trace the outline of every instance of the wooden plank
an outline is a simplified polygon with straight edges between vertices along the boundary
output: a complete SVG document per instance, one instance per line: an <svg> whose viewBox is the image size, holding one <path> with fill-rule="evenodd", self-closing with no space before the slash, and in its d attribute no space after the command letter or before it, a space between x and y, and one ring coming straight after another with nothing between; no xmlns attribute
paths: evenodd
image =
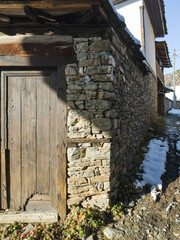
<svg viewBox="0 0 180 240"><path fill-rule="evenodd" d="M34 36L30 35L21 35L9 36L5 35L0 37L0 55L3 56L72 56L73 54L73 41L72 36L60 35L38 35Z"/></svg>
<svg viewBox="0 0 180 240"><path fill-rule="evenodd" d="M55 57L35 57L37 56L29 57L10 56L0 56L0 66L7 66L5 67L12 66L29 66L42 67L47 66L51 67L58 66L62 64L76 63L77 59L76 61L74 57L57 57L59 56Z"/></svg>
<svg viewBox="0 0 180 240"><path fill-rule="evenodd" d="M6 78L7 78L6 74L3 70L1 73L1 149L7 149L7 127L6 110L6 105L7 95L6 97L7 88L6 84L7 82Z"/></svg>
<svg viewBox="0 0 180 240"><path fill-rule="evenodd" d="M56 43L46 45L41 43L13 43L11 44L4 44L0 45L0 55L3 56L71 56L73 53L73 49L72 45L62 44L63 45L55 44Z"/></svg>
<svg viewBox="0 0 180 240"><path fill-rule="evenodd" d="M40 35L45 34L50 31L54 34L65 35L70 35L74 37L86 37L101 36L102 38L106 38L108 37L108 33L110 29L109 25L105 24L81 24L81 27L77 24L65 24L61 25L45 24L41 25L35 24L16 24L6 25L1 24L0 27L0 31L9 35L15 35L18 33L24 34L29 33Z"/></svg>
<svg viewBox="0 0 180 240"><path fill-rule="evenodd" d="M10 224L15 222L30 223L41 222L50 223L54 223L58 221L58 216L56 212L50 211L51 212L46 211L48 212L28 212L18 213L20 212L14 213L10 213L10 212L6 214L0 214L0 222L6 224Z"/></svg>
<svg viewBox="0 0 180 240"><path fill-rule="evenodd" d="M7 150L3 149L2 151L1 149L1 208L3 209L7 209L8 207L7 190L7 176L6 172L7 168L6 160Z"/></svg>
<svg viewBox="0 0 180 240"><path fill-rule="evenodd" d="M3 72L1 72L1 143L0 141L1 147L1 159L0 182L0 204L1 208L6 208L7 206L7 192L6 173L6 160L5 162L6 156L6 150L4 149L7 149L7 126L6 121L7 123L6 114L6 90L7 92L6 83L6 74Z"/></svg>
<svg viewBox="0 0 180 240"><path fill-rule="evenodd" d="M25 76L21 78L21 97L22 107L21 111L22 117L22 132L21 136L22 140L22 203L24 206L26 202L29 197L36 192L36 181L37 183L36 174L36 122L36 108L37 108L36 104L37 100L36 81L36 77L34 76L27 76L32 74L30 73L32 72L24 72Z"/></svg>
<svg viewBox="0 0 180 240"><path fill-rule="evenodd" d="M49 134L50 130L49 127L50 122L49 111L50 97L50 93L49 86L51 85L51 81L50 76L43 75L45 76L38 76L37 79L37 93L38 91L37 98L37 192L43 194L49 194L50 190L49 161Z"/></svg>
<svg viewBox="0 0 180 240"><path fill-rule="evenodd" d="M10 208L13 209L17 210L21 209L22 204L21 203L21 107L20 90L20 86L21 78L19 77L8 77L8 148L10 151Z"/></svg>
<svg viewBox="0 0 180 240"><path fill-rule="evenodd" d="M111 141L111 139L93 139L83 138L80 138L76 139L67 139L67 143L110 143Z"/></svg>
<svg viewBox="0 0 180 240"><path fill-rule="evenodd" d="M50 153L49 157L50 167L50 184L51 200L52 206L53 206L55 210L57 206L57 145L56 147L57 139L57 111L56 113L57 105L57 81L60 79L57 79L57 72L55 71L51 73L51 85L49 86L50 90L50 111L49 115L50 119L49 125L50 131L50 138L49 142L50 146L49 145Z"/></svg>
<svg viewBox="0 0 180 240"><path fill-rule="evenodd" d="M66 147L67 127L67 114L66 93L66 85L65 70L65 66L62 66L58 68L57 76L58 78L58 83L57 90L58 88L57 95L58 99L57 100L57 109L58 129L58 140L57 144L58 158L58 168L57 191L58 195L57 210L60 215L61 218L65 218L67 213L67 178L66 174L67 170L67 166Z"/></svg>
<svg viewBox="0 0 180 240"><path fill-rule="evenodd" d="M87 0L73 1L67 0L69 1L56 0L53 1L34 1L28 2L28 5L28 6L44 10L53 11L53 10L56 11L58 10L62 12L70 12L73 10L78 10L78 11L90 9L91 7L92 1L94 5L98 1ZM11 12L16 11L23 11L24 8L27 4L27 3L24 3L24 1L19 2L15 1L2 1L0 5L0 10Z"/></svg>

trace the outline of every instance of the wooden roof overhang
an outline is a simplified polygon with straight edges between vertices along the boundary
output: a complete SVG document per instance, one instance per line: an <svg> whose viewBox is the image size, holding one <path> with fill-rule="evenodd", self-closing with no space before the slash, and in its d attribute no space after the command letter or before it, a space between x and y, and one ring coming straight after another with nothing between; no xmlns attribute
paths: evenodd
<svg viewBox="0 0 180 240"><path fill-rule="evenodd" d="M0 7L0 14L11 16L23 16L27 15L24 12L24 7L28 5L29 6L33 8L37 8L37 9L46 11L47 12L56 16L72 13L76 12L85 11L91 9L92 5L96 5L100 1L96 0L82 0L78 1L70 0L23 0L25 1L19 0L8 0L10 1L5 0L1 0Z"/></svg>
<svg viewBox="0 0 180 240"><path fill-rule="evenodd" d="M108 36L110 28L113 27L118 35L132 52L133 58L146 74L147 72L147 68L143 61L145 58L140 50L141 46L135 42L126 30L126 24L120 20L116 11L115 11L111 2L107 0L39 0L41 1L33 0L23 0L25 1L14 0L4 1L2 0L0 4L0 32L10 35L14 35L18 33L28 33L43 34L49 31L54 33L70 35L74 37L86 37L95 35L100 36Z"/></svg>
<svg viewBox="0 0 180 240"><path fill-rule="evenodd" d="M150 17L151 22L154 30L155 37L164 37L167 32L167 28L165 15L165 11L164 0L144 0L147 8L148 13Z"/></svg>
<svg viewBox="0 0 180 240"><path fill-rule="evenodd" d="M51 31L55 33L62 34L70 34L76 37L80 36L84 36L88 37L88 32L91 32L92 36L100 34L103 36L107 33L107 29L108 25L102 14L99 14L101 4L99 0L41 0L8 0L10 1L1 0L0 5L0 32L10 35L14 35L18 33L34 33L43 34Z"/></svg>
<svg viewBox="0 0 180 240"><path fill-rule="evenodd" d="M156 50L156 51L163 65L163 67L169 68L172 67L171 61L169 55L168 48L166 42L167 41L157 41L155 42Z"/></svg>
<svg viewBox="0 0 180 240"><path fill-rule="evenodd" d="M155 37L163 37L166 33L167 35L167 29L165 15L165 11L164 0L144 0L149 16L154 30ZM113 4L116 5L123 2L128 1L126 0L112 0Z"/></svg>

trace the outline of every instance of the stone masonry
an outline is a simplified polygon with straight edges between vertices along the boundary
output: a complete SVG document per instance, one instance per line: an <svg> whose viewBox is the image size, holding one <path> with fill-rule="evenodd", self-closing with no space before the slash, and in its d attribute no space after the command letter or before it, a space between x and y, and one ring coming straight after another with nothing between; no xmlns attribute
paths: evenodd
<svg viewBox="0 0 180 240"><path fill-rule="evenodd" d="M118 183L118 175L125 174L131 170L133 162L134 151L138 146L147 129L151 118L155 117L157 110L157 83L155 78L151 73L145 76L142 71L134 61L133 55L123 42L114 33L112 40L97 38L74 38L74 51L77 57L77 64L68 64L65 70L67 86L68 122L67 171L68 207L79 204L85 205L87 204L105 209L117 195Z"/></svg>

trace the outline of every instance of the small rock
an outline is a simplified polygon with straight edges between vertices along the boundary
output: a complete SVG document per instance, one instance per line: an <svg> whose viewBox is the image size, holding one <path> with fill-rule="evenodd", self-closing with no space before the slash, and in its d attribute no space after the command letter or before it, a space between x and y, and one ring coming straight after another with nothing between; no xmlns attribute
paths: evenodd
<svg viewBox="0 0 180 240"><path fill-rule="evenodd" d="M87 239L86 237L86 240L94 240L94 238L92 234L91 237L90 235Z"/></svg>
<svg viewBox="0 0 180 240"><path fill-rule="evenodd" d="M23 228L23 234L29 233L30 232L34 230L34 226L31 224L29 224Z"/></svg>
<svg viewBox="0 0 180 240"><path fill-rule="evenodd" d="M135 202L133 201L132 200L129 204L129 207L134 207L135 206Z"/></svg>
<svg viewBox="0 0 180 240"><path fill-rule="evenodd" d="M148 151L148 148L144 147L142 147L141 150L145 153L149 152Z"/></svg>
<svg viewBox="0 0 180 240"><path fill-rule="evenodd" d="M120 218L121 217L117 215L116 214L113 218L114 221L118 221Z"/></svg>
<svg viewBox="0 0 180 240"><path fill-rule="evenodd" d="M107 227L108 228L105 228L103 232L106 238L108 238L110 240L117 240L121 238L119 237L123 237L124 233L125 232L119 231L119 230Z"/></svg>
<svg viewBox="0 0 180 240"><path fill-rule="evenodd" d="M141 207L141 210L146 211L147 209L147 207L143 206L145 207Z"/></svg>
<svg viewBox="0 0 180 240"><path fill-rule="evenodd" d="M149 127L148 131L150 132L154 132L154 129L153 128Z"/></svg>

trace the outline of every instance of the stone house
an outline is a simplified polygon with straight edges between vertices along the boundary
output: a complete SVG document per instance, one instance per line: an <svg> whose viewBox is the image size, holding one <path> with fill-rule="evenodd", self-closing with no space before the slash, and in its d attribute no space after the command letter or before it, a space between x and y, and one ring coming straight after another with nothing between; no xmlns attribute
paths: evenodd
<svg viewBox="0 0 180 240"><path fill-rule="evenodd" d="M105 0L85 0L81 1L73 0L45 0L7 1L3 0L0 4L0 59L1 81L1 171L0 206L2 210L21 213L15 216L13 220L24 215L26 219L28 213L33 213L34 217L43 212L54 213L62 218L66 215L67 209L77 204L90 205L102 208L106 208L117 197L120 176L131 172L134 167L134 153L147 130L151 119L157 117L158 87L158 81L157 77L145 61L145 57L141 50L141 45L126 28L126 24L116 11L111 1ZM2 222L8 217L1 212L0 217ZM38 221L37 217L33 221Z"/></svg>

